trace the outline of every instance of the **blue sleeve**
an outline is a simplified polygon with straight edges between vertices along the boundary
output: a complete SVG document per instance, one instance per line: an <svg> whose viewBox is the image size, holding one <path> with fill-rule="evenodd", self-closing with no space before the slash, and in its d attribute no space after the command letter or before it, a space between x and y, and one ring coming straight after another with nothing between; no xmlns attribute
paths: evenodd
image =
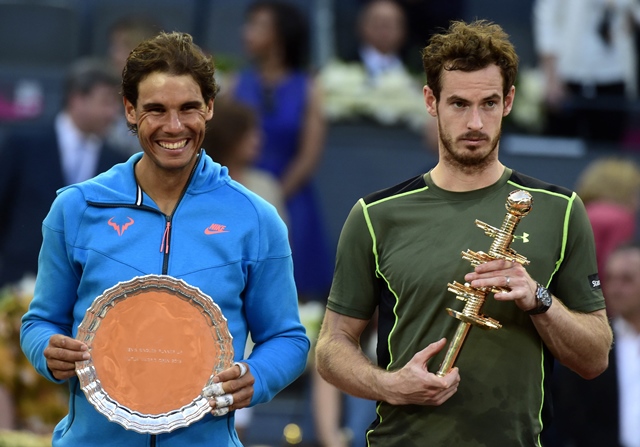
<svg viewBox="0 0 640 447"><path fill-rule="evenodd" d="M247 362L255 379L254 394L251 405L269 401L279 392L301 375L305 368L310 345L299 316L296 288L293 277L293 266L286 228L273 209L270 214L262 216L260 228L260 247L257 261L250 266L245 298L245 304L249 329L255 346Z"/></svg>
<svg viewBox="0 0 640 447"><path fill-rule="evenodd" d="M79 280L79 272L74 271L65 236L74 223L65 220L64 209L78 209L68 200L64 200L69 196L61 195L54 202L43 224L43 241L38 262L38 271L33 299L27 312L22 318L21 335L21 348L38 373L51 381L60 382L52 376L43 353L48 344L50 337L56 334L60 334L72 337L74 322L73 312ZM66 194L80 194L76 191Z"/></svg>

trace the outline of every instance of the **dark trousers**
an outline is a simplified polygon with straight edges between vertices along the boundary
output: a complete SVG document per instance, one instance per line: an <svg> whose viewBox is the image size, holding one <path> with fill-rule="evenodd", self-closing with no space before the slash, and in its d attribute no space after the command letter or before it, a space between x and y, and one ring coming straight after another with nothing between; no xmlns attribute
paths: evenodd
<svg viewBox="0 0 640 447"><path fill-rule="evenodd" d="M570 95L561 109L548 111L547 118L546 134L550 135L582 138L588 141L614 143L620 143L627 129L629 112L629 105L625 95L625 87L623 83L587 86L573 83L568 83Z"/></svg>

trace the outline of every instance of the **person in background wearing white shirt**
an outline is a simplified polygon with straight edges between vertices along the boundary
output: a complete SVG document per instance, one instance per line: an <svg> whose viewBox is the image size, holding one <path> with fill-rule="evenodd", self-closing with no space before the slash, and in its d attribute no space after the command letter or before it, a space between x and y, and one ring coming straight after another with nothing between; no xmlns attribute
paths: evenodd
<svg viewBox="0 0 640 447"><path fill-rule="evenodd" d="M589 382L564 368L559 368L554 374L554 409L556 416L553 429L554 437L543 444L550 447L640 447L640 361L640 241L621 245L608 257L605 268L607 281L603 285L604 294L607 300L608 314L616 316L611 320L615 342L610 354L608 369L600 376Z"/></svg>
<svg viewBox="0 0 640 447"><path fill-rule="evenodd" d="M580 137L601 142L620 143L628 126L628 100L635 97L637 83L635 42L633 29L640 16L640 2L636 0L535 0L533 16L534 41L546 82L544 98L548 113L547 133L562 136Z"/></svg>
<svg viewBox="0 0 640 447"><path fill-rule="evenodd" d="M73 63L66 76L63 108L53 122L41 127L30 126L17 129L7 136L0 149L0 207L2 211L0 222L0 287L20 281L25 275L36 275L38 253L42 242L41 225L59 188L88 179L122 161L126 158L118 150L104 144L105 135L122 109L118 91L120 79L107 62L96 59L83 59Z"/></svg>
<svg viewBox="0 0 640 447"><path fill-rule="evenodd" d="M605 288L605 293L610 297L612 312L618 316L612 323L616 345L614 350L618 384L619 436L620 443L625 447L640 447L640 383L638 379L640 375L640 244L626 246L616 252L610 258L607 266L608 282Z"/></svg>

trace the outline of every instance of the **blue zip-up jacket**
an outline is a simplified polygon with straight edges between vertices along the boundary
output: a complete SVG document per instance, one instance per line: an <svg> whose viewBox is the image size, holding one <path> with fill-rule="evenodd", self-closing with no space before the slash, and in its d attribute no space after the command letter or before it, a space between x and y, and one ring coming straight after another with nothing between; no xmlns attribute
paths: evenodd
<svg viewBox="0 0 640 447"><path fill-rule="evenodd" d="M201 151L196 167L173 214L166 216L135 182L134 165L142 157L141 152L93 179L60 190L43 224L43 240L33 302L22 320L21 343L23 351L39 373L57 383L48 368L43 352L54 333L76 337L78 326L95 298L117 283L148 274L164 274L182 279L212 297L226 317L233 340L236 362L242 359L249 330L255 346L247 362L255 379L252 405L268 401L304 371L310 344L299 318L287 229L271 205L230 178L226 170ZM70 392L69 413L55 428L52 446L115 446L241 446L234 428L233 413L222 417L207 415L200 421L166 434L146 435L126 430L95 410L73 377L69 382Z"/></svg>

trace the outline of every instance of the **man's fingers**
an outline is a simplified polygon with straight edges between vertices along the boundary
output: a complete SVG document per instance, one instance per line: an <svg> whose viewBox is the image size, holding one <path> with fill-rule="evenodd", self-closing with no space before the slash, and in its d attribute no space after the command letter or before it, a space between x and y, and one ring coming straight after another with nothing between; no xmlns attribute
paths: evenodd
<svg viewBox="0 0 640 447"><path fill-rule="evenodd" d="M77 362L90 359L90 356L89 352L84 350L80 351L71 350L64 348L54 347L48 346L44 351L44 356L49 360L55 360L67 362L75 364Z"/></svg>
<svg viewBox="0 0 640 447"><path fill-rule="evenodd" d="M423 365L431 358L441 350L442 350L446 343L446 339L442 337L442 339L436 342L430 344L425 348L414 355L414 359L419 362Z"/></svg>
<svg viewBox="0 0 640 447"><path fill-rule="evenodd" d="M57 334L52 336L49 340L49 347L53 347L73 351L87 351L88 349L87 345L80 341L64 335Z"/></svg>
<svg viewBox="0 0 640 447"><path fill-rule="evenodd" d="M213 416L217 416L217 417L226 415L229 411L230 411L228 407L224 407L222 408L216 408L211 411L211 413Z"/></svg>
<svg viewBox="0 0 640 447"><path fill-rule="evenodd" d="M223 394L225 395L215 397L214 399L216 406L216 408L227 407L228 407L232 406L234 402L234 398L232 394Z"/></svg>
<svg viewBox="0 0 640 447"><path fill-rule="evenodd" d="M209 400L209 405L215 410L219 410L226 408L231 411L249 406L253 395L253 387L246 387L241 389L237 392L232 394L230 393L214 397ZM218 414L211 411L214 416L224 414Z"/></svg>
<svg viewBox="0 0 640 447"><path fill-rule="evenodd" d="M224 382L241 378L246 376L249 371L249 366L245 363L240 363L236 362L229 368L219 373L217 376L220 380L220 382Z"/></svg>
<svg viewBox="0 0 640 447"><path fill-rule="evenodd" d="M225 416L228 412L249 406L254 393L253 386L255 380L246 363L236 363L229 368L221 372L214 377L214 383L208 386L203 389L203 395L209 398L209 404L212 408L211 414L214 416Z"/></svg>
<svg viewBox="0 0 640 447"><path fill-rule="evenodd" d="M240 373L239 377L243 377L248 371L248 367L245 363L239 362L234 362L234 366L236 366L239 368L240 372Z"/></svg>
<svg viewBox="0 0 640 447"><path fill-rule="evenodd" d="M203 395L206 397L211 397L220 396L225 394L225 391L223 387L223 384L218 382L208 386L203 389Z"/></svg>

